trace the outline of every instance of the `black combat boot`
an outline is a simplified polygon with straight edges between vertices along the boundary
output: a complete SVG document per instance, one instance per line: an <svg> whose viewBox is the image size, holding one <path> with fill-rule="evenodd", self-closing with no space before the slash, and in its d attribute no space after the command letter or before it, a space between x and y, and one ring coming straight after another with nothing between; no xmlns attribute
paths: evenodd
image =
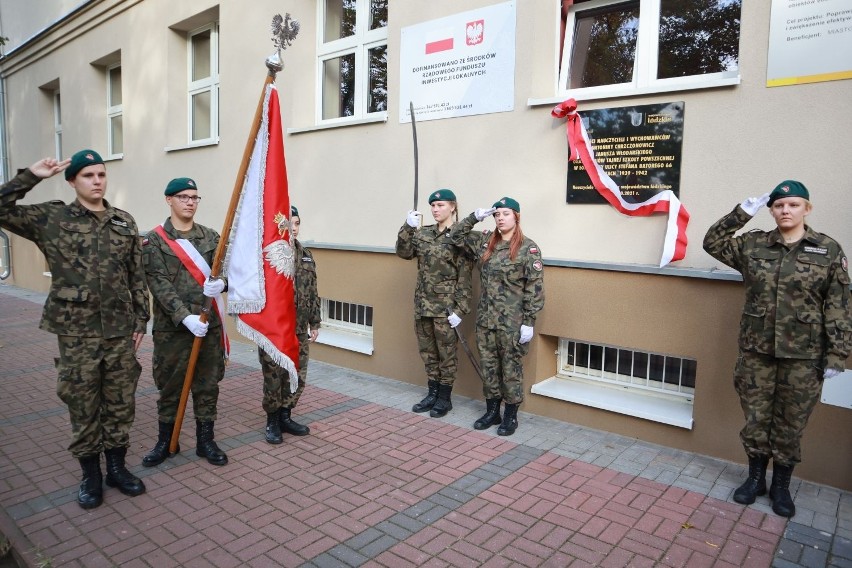
<svg viewBox="0 0 852 568"><path fill-rule="evenodd" d="M174 426L175 424L159 421L159 432L158 439L152 450L147 453L143 458L142 463L144 467L153 467L163 462L172 455L169 451L169 447ZM175 453L180 453L180 447L178 445Z"/></svg>
<svg viewBox="0 0 852 568"><path fill-rule="evenodd" d="M438 381L428 380L428 391L426 397L412 407L412 412L422 413L431 410L436 403L439 383Z"/></svg>
<svg viewBox="0 0 852 568"><path fill-rule="evenodd" d="M291 409L287 408L281 408L279 411L279 423L281 431L298 436L307 436L310 432L309 427L295 422L291 417Z"/></svg>
<svg viewBox="0 0 852 568"><path fill-rule="evenodd" d="M77 498L79 506L85 509L95 508L101 505L103 501L102 474L100 467L100 454L96 454L79 458L80 463L83 475Z"/></svg>
<svg viewBox="0 0 852 568"><path fill-rule="evenodd" d="M757 496L762 496L766 494L766 482L765 478L768 461L768 456L748 456L749 470L748 477L742 485L735 490L733 497L734 501L738 503L747 505L755 502Z"/></svg>
<svg viewBox="0 0 852 568"><path fill-rule="evenodd" d="M206 458L210 464L220 466L228 463L227 455L220 449L214 440L214 421L196 421L196 435L197 439L196 454L197 456Z"/></svg>
<svg viewBox="0 0 852 568"><path fill-rule="evenodd" d="M790 465L786 466L773 462L773 475L769 493L772 504L772 508L775 513L780 516L789 518L795 515L795 506L789 490L789 486L791 479L794 466Z"/></svg>
<svg viewBox="0 0 852 568"><path fill-rule="evenodd" d="M142 481L128 471L125 464L125 460L127 449L126 447L115 447L104 451L106 462L106 486L118 488L123 494L130 496L137 496L143 494L146 489Z"/></svg>
<svg viewBox="0 0 852 568"><path fill-rule="evenodd" d="M513 435L518 426L517 411L520 404L510 404L506 403L502 421L496 433L501 436L508 436Z"/></svg>
<svg viewBox="0 0 852 568"><path fill-rule="evenodd" d="M500 408L502 400L501 398L497 398L493 399L486 399L486 411L484 415L474 422L474 427L477 430L483 430L501 423Z"/></svg>
<svg viewBox="0 0 852 568"><path fill-rule="evenodd" d="M437 399L430 412L430 417L436 418L445 416L452 409L451 394L453 385L439 384L438 386Z"/></svg>
<svg viewBox="0 0 852 568"><path fill-rule="evenodd" d="M281 429L279 421L279 411L271 413L267 413L267 421L265 433L266 441L270 444L275 444L273 445L281 444L283 441Z"/></svg>

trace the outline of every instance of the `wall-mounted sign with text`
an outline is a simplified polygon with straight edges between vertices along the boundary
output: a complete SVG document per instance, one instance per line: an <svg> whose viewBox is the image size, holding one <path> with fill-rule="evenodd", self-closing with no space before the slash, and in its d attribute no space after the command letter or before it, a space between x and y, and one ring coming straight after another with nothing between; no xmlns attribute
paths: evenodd
<svg viewBox="0 0 852 568"><path fill-rule="evenodd" d="M401 30L400 74L400 123L411 121L409 102L413 103L416 121L511 111L514 103L515 37L516 6L514 1L470 11L406 27Z"/></svg>
<svg viewBox="0 0 852 568"><path fill-rule="evenodd" d="M772 0L766 85L770 87L846 79L852 79L852 2L848 0Z"/></svg>
<svg viewBox="0 0 852 568"><path fill-rule="evenodd" d="M619 187L624 198L635 203L644 202L661 191L670 190L679 197L679 191L685 103L681 102L594 110L580 112L597 162ZM581 161L577 160L569 163L566 202L571 203L584 203L603 204L608 203L594 187Z"/></svg>

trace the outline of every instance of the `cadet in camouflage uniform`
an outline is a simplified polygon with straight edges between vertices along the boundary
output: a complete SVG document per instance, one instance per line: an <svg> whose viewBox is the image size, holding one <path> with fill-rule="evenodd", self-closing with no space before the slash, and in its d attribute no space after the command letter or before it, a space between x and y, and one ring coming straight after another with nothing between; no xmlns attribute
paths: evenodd
<svg viewBox="0 0 852 568"><path fill-rule="evenodd" d="M305 388L308 367L310 343L314 342L318 336L321 323L321 302L318 294L316 266L312 253L297 240L301 221L297 207L291 207L290 228L296 261L295 268L294 287L296 311L296 334L299 342L298 385L296 392L291 393L289 387L289 373L273 361L262 349L257 349L264 379L263 390L263 408L267 414L266 441L271 444L279 444L283 442L282 431L299 436L304 436L310 433L309 427L293 420L291 414Z"/></svg>
<svg viewBox="0 0 852 568"><path fill-rule="evenodd" d="M207 322L201 323L199 316L206 297L217 298L226 287L225 279L205 279L202 285L198 279L208 274L220 239L217 232L194 221L200 198L195 180L183 177L170 180L164 192L171 215L160 228L150 231L143 243L143 258L148 285L154 300L153 341L153 376L160 395L158 402L159 430L158 441L142 462L145 467L157 466L169 456L169 446L191 351L196 337L203 337L191 387L197 439L196 454L215 466L228 464L227 456L214 441L214 423L217 417L218 383L222 380L225 371L224 330L220 315L216 309L210 309ZM203 260L207 267L176 255L178 239L183 239ZM198 275L193 277L190 268Z"/></svg>
<svg viewBox="0 0 852 568"><path fill-rule="evenodd" d="M746 200L708 229L703 248L716 259L741 272L746 290L739 340L739 354L734 375L734 383L745 417L745 426L739 434L749 461L749 478L734 492L734 500L747 505L766 492L765 474L770 455L773 459L773 476L769 494L775 514L791 518L796 511L788 488L795 463L800 462L800 442L803 431L820 394L823 378L831 378L843 371L852 338L852 326L847 259L838 242L806 225L805 217L811 210L808 191L800 182L789 180L781 183L770 193ZM754 230L735 237L736 233L767 203L778 228L769 232Z"/></svg>
<svg viewBox="0 0 852 568"><path fill-rule="evenodd" d="M414 296L415 311L414 320L420 354L425 366L428 383L428 395L412 407L413 412L430 412L430 417L442 417L452 409L451 395L457 368L457 336L454 330L461 322L461 316L470 312L472 262L449 239L449 231L458 217L456 195L449 189L441 189L432 193L428 200L436 224L420 228L420 213L412 210L399 231L396 246L396 255L407 260L418 258L418 273Z"/></svg>
<svg viewBox="0 0 852 568"><path fill-rule="evenodd" d="M62 162L47 158L33 164L0 189L0 226L36 243L46 258L52 278L50 290L39 328L58 335L59 356L55 361L58 374L57 395L68 407L72 429L71 454L80 461L83 474L77 499L80 506L87 509L99 506L103 498L100 452L105 453L107 469L106 484L134 497L145 492L145 485L125 468L125 458L135 411L135 390L142 369L135 355L145 333L149 310L137 226L129 213L113 207L104 199L107 186L106 171L101 157L92 150L83 150ZM41 180L65 169L65 178L76 193L76 200L68 204L58 201L29 205L16 204Z"/></svg>
<svg viewBox="0 0 852 568"><path fill-rule="evenodd" d="M451 239L480 260L481 294L477 308L476 334L481 366L484 377L483 391L486 401L486 413L475 422L474 429L481 430L500 423L498 435L505 436L512 435L518 426L517 411L524 398L522 358L527 354L537 313L544 307L543 270L540 250L535 242L523 235L520 223L520 204L515 200L505 196L488 209L478 209L451 230ZM491 215L495 217L497 230L490 234L472 232L472 226ZM500 413L501 401L505 402L505 411L501 422Z"/></svg>

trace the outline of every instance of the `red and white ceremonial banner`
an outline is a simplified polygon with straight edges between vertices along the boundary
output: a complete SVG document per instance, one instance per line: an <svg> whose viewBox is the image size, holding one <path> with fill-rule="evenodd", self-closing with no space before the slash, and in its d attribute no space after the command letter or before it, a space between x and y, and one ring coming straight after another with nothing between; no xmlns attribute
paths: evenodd
<svg viewBox="0 0 852 568"><path fill-rule="evenodd" d="M577 104L574 99L569 99L553 108L551 115L557 118L567 118L567 134L570 152L569 160L580 159L595 188L613 207L623 214L630 216L646 216L656 213L668 213L668 219L660 267L684 258L687 246L686 230L689 219L689 214L672 190L664 190L642 203L632 203L625 200L618 186L595 160L593 149L582 121L576 110Z"/></svg>
<svg viewBox="0 0 852 568"><path fill-rule="evenodd" d="M263 105L261 123L252 153L231 233L225 264L229 287L228 312L237 316L237 330L256 344L289 373L291 393L297 390L299 344L296 334L296 313L294 289L295 258L289 228L290 207L278 93L274 83L267 86Z"/></svg>
<svg viewBox="0 0 852 568"><path fill-rule="evenodd" d="M211 274L211 268L198 250L186 239L171 239L166 232L162 224L153 229L166 243L185 267L196 282L202 287ZM225 358L229 358L230 350L230 344L225 327L225 300L221 293L217 298L212 300L212 305L219 315L221 324L222 332L221 340L224 352Z"/></svg>

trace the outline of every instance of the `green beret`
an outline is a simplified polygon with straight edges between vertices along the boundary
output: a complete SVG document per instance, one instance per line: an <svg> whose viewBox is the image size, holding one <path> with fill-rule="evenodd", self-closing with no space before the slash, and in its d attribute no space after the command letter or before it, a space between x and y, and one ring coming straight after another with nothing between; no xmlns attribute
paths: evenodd
<svg viewBox="0 0 852 568"><path fill-rule="evenodd" d="M516 200L509 197L503 197L492 205L492 207L497 208L508 208L520 213L520 205Z"/></svg>
<svg viewBox="0 0 852 568"><path fill-rule="evenodd" d="M446 188L440 189L429 195L428 202L431 205L435 201L457 201L456 197L452 190Z"/></svg>
<svg viewBox="0 0 852 568"><path fill-rule="evenodd" d="M182 191L189 189L197 190L197 184L191 178L185 177L173 179L169 182L164 192L165 196L171 196Z"/></svg>
<svg viewBox="0 0 852 568"><path fill-rule="evenodd" d="M290 217L298 217L300 216L297 208L296 207L291 205L291 213Z"/></svg>
<svg viewBox="0 0 852 568"><path fill-rule="evenodd" d="M768 206L771 207L774 202L779 199L789 197L801 197L809 201L809 193L806 187L800 182L793 180L785 180L776 186L769 196Z"/></svg>
<svg viewBox="0 0 852 568"><path fill-rule="evenodd" d="M70 180L74 178L80 170L88 166L98 164L104 164L103 160L99 154L93 150L89 149L84 149L74 154L69 165L65 171L65 179Z"/></svg>

